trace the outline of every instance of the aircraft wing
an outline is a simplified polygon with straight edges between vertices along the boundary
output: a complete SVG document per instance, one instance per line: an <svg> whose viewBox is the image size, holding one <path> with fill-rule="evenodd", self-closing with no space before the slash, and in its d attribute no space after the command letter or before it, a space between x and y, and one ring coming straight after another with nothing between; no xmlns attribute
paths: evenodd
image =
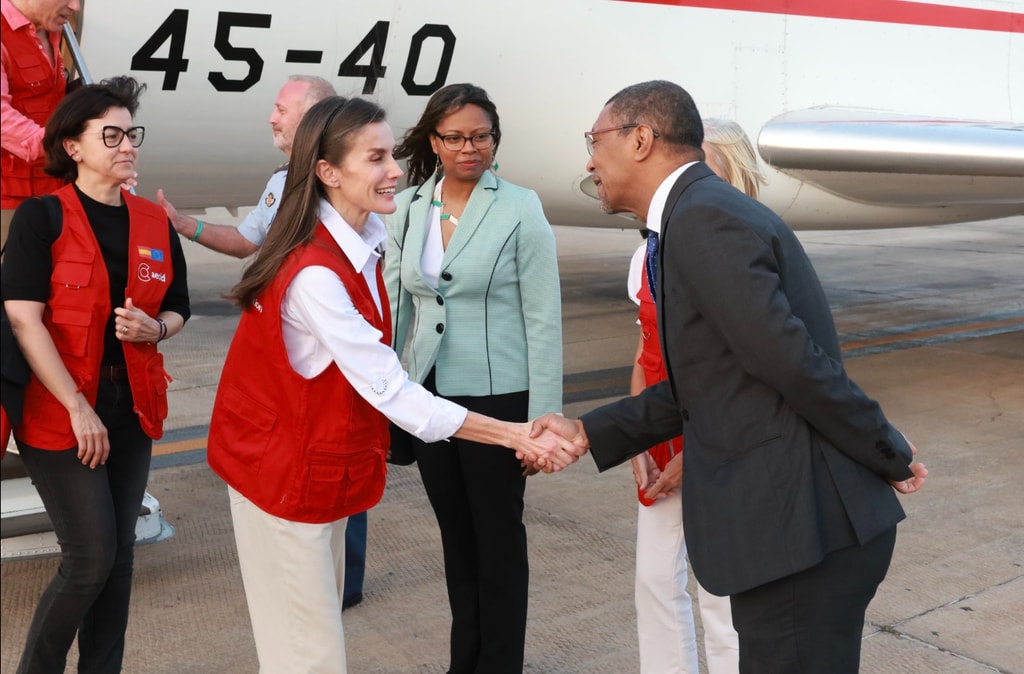
<svg viewBox="0 0 1024 674"><path fill-rule="evenodd" d="M906 116L868 110L854 110L823 107L785 113L770 120L762 129L758 138L758 150L765 161L785 174L843 198L870 205L898 207L954 208L986 205L1006 216L1024 213L1024 125L1018 124Z"/></svg>

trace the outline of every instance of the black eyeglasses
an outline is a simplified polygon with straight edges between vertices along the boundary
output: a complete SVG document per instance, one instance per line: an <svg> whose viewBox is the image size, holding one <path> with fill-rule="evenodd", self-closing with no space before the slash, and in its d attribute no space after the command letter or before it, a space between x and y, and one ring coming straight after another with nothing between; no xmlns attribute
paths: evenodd
<svg viewBox="0 0 1024 674"><path fill-rule="evenodd" d="M140 126L134 127L125 130L115 126L104 126L100 134L106 147L113 148L119 147L126 136L127 136L132 147L138 148L143 142L145 134L145 128Z"/></svg>
<svg viewBox="0 0 1024 674"><path fill-rule="evenodd" d="M434 132L435 137L440 138L445 148L451 151L460 151L468 140L473 147L479 150L484 150L492 147L495 141L495 132L478 133L468 137L456 134L450 134L444 135Z"/></svg>
<svg viewBox="0 0 1024 674"><path fill-rule="evenodd" d="M584 135L589 156L592 156L594 152L594 145L595 141L594 136L604 133L615 131L619 131L628 129L637 128L645 125L641 123L632 123L619 126L585 132ZM660 136L659 132L651 128L654 137L657 138Z"/></svg>

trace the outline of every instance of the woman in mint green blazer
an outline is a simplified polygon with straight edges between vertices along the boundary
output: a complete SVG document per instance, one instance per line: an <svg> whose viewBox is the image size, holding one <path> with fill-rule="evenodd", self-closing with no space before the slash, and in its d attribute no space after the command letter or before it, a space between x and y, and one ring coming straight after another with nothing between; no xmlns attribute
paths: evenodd
<svg viewBox="0 0 1024 674"><path fill-rule="evenodd" d="M561 303L554 237L536 193L501 180L491 170L501 135L497 111L484 90L469 83L445 86L431 97L421 118L395 150L396 158L408 160L410 188L396 196L397 211L389 217L385 277L393 314L395 350L406 354L410 377L440 395L474 410L508 421L524 421L561 408L562 376ZM452 615L450 672L522 672L528 595L527 537L522 520L525 477L522 465L504 448L454 439L429 445L416 442L415 454L425 488L441 529L447 586Z"/></svg>

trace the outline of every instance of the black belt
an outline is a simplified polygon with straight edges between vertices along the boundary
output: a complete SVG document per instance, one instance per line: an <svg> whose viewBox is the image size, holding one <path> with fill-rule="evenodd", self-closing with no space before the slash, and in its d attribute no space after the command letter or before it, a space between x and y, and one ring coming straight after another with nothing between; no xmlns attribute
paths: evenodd
<svg viewBox="0 0 1024 674"><path fill-rule="evenodd" d="M101 381L120 382L128 382L128 368L125 366L101 366L99 376Z"/></svg>

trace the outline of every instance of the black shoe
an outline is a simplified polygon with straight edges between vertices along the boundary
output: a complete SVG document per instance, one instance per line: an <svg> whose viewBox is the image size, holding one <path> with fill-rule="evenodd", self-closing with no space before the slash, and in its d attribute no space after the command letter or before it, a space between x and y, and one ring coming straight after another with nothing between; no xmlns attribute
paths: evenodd
<svg viewBox="0 0 1024 674"><path fill-rule="evenodd" d="M364 593L360 592L353 595L347 596L343 598L342 607L343 611L347 609L355 606L363 602L363 594Z"/></svg>

